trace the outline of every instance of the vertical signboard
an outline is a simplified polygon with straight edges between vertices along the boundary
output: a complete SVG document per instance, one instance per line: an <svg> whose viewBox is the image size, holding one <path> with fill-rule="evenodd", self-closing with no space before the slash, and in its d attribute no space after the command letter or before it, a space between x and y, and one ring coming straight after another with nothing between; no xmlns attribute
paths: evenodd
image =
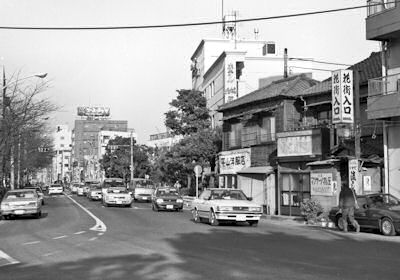
<svg viewBox="0 0 400 280"><path fill-rule="evenodd" d="M237 97L237 93L236 72L236 62L231 59L226 59L225 64L225 75L224 96L224 103L227 103L236 99Z"/></svg>
<svg viewBox="0 0 400 280"><path fill-rule="evenodd" d="M338 70L332 72L332 124L354 123L354 115L353 92L353 74L352 70Z"/></svg>
<svg viewBox="0 0 400 280"><path fill-rule="evenodd" d="M358 167L358 160L356 159L352 159L348 161L349 177L349 187L357 191L358 189Z"/></svg>

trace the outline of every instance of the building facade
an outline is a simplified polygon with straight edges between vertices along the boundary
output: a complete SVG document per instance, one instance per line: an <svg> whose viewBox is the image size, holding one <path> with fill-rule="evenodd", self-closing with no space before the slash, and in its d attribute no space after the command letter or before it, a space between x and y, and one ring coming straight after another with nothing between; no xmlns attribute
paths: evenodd
<svg viewBox="0 0 400 280"><path fill-rule="evenodd" d="M72 139L72 133L68 126L69 125L57 125L54 134L53 132L54 146L54 150L55 156L53 157L51 173L51 182L58 181L69 182L71 177L71 171Z"/></svg>
<svg viewBox="0 0 400 280"><path fill-rule="evenodd" d="M368 106L367 113L369 119L374 120L383 128L383 140L385 175L385 191L394 195L400 198L400 143L398 140L400 137L400 4L392 1L380 0L382 1L366 1L369 5L366 20L366 39L380 42L382 47L382 76L376 78L370 79L368 87Z"/></svg>

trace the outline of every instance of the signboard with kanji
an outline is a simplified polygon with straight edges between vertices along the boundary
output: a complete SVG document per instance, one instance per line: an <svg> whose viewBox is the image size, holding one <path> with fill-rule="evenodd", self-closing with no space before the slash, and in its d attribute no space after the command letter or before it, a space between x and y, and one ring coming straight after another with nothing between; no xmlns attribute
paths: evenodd
<svg viewBox="0 0 400 280"><path fill-rule="evenodd" d="M236 62L231 59L227 59L225 63L225 76L224 97L224 103L227 103L234 100L238 97L238 92L236 78Z"/></svg>
<svg viewBox="0 0 400 280"><path fill-rule="evenodd" d="M358 188L358 179L359 175L358 166L358 160L356 159L352 159L348 161L349 177L349 187L356 190L357 192Z"/></svg>
<svg viewBox="0 0 400 280"><path fill-rule="evenodd" d="M333 187L333 174L331 173L311 173L310 176L310 187L311 195L330 196L332 196L334 190Z"/></svg>
<svg viewBox="0 0 400 280"><path fill-rule="evenodd" d="M354 123L354 115L353 92L353 74L352 70L338 70L332 72L332 124Z"/></svg>
<svg viewBox="0 0 400 280"><path fill-rule="evenodd" d="M236 174L236 172L246 167L250 167L251 159L251 153L250 148L244 148L246 149L242 149L231 151L226 151L220 152L219 157L219 162L220 174Z"/></svg>

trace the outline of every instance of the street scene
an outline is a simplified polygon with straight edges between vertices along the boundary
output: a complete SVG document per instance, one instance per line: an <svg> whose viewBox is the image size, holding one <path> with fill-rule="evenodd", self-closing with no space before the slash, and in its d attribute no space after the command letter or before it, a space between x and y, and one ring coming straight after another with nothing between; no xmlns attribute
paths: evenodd
<svg viewBox="0 0 400 280"><path fill-rule="evenodd" d="M20 1L0 0L1 115L0 120L0 279L168 279L399 279L398 254L400 246L400 4L398 0L285 1L287 2L225 0L117 1Z"/></svg>

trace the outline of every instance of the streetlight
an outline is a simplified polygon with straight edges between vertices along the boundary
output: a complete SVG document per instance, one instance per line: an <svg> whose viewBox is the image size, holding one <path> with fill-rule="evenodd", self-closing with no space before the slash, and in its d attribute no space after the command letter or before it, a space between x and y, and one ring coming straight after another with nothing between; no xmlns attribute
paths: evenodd
<svg viewBox="0 0 400 280"><path fill-rule="evenodd" d="M7 136L7 132L5 128L4 130L4 126L6 123L6 110L7 106L10 106L10 101L7 96L6 93L8 87L13 84L16 84L21 81L24 80L35 77L42 79L46 77L48 73L40 73L32 75L19 79L16 80L8 84L6 84L5 72L5 69L3 65L3 76L2 95L3 99L2 110L3 121L2 126L3 132L4 150L7 151L7 142L6 140ZM3 185L5 185L5 175L6 163L5 165L6 159L6 152L4 152L3 155L3 164L2 169L3 181ZM14 189L14 176L13 157L11 160L11 171L10 169L11 175L11 189Z"/></svg>

